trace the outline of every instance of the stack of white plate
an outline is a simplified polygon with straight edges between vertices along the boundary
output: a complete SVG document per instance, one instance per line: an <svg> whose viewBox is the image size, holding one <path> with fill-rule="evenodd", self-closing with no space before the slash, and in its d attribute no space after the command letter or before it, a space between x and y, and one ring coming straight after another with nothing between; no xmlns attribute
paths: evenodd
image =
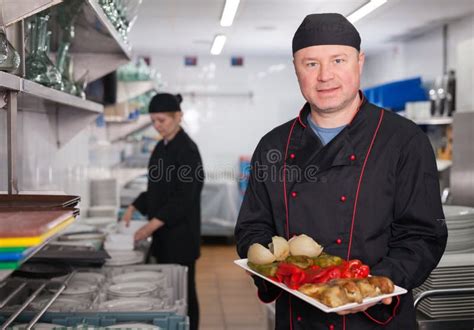
<svg viewBox="0 0 474 330"><path fill-rule="evenodd" d="M458 253L474 253L474 208L463 206L444 205L443 208L446 220L446 224L448 229L448 240L445 253L449 254Z"/></svg>
<svg viewBox="0 0 474 330"><path fill-rule="evenodd" d="M132 282L130 283L122 283L110 285L107 289L107 295L110 299L126 297L126 298L135 297L149 297L155 295L158 291L158 286L152 283L136 282Z"/></svg>
<svg viewBox="0 0 474 330"><path fill-rule="evenodd" d="M415 294L424 291L436 289L466 288L470 288L474 287L474 255L470 254L445 254L442 258L437 268L431 274L427 280L418 288L414 290ZM418 310L432 318L459 317L465 316L471 318L474 308L474 296L470 295L459 295L454 296L440 296L423 299L418 306Z"/></svg>
<svg viewBox="0 0 474 330"><path fill-rule="evenodd" d="M123 266L128 265L139 264L144 262L144 253L140 251L123 251L107 250L107 252L111 258L106 260L106 266Z"/></svg>
<svg viewBox="0 0 474 330"><path fill-rule="evenodd" d="M76 299L90 299L98 289L98 285L96 283L92 283L88 281L73 278L68 283L65 290L61 293L61 297L68 297ZM56 289L49 289L53 292L56 292Z"/></svg>
<svg viewBox="0 0 474 330"><path fill-rule="evenodd" d="M123 323L121 324L117 324L112 326L108 326L104 329L140 329L145 330L143 329L150 330L159 330L163 328L144 323Z"/></svg>
<svg viewBox="0 0 474 330"><path fill-rule="evenodd" d="M159 299L148 297L129 297L125 298L119 298L105 301L99 304L98 310L103 311L112 311L116 312L120 311L131 312L148 311L161 309L164 305L162 301Z"/></svg>
<svg viewBox="0 0 474 330"><path fill-rule="evenodd" d="M82 217L81 222L86 225L91 226L95 229L101 229L105 228L111 224L117 223L117 219L114 217L89 217L87 218L83 218Z"/></svg>
<svg viewBox="0 0 474 330"><path fill-rule="evenodd" d="M87 211L88 216L93 218L95 217L116 218L118 213L118 207L116 206L100 205L102 206L91 206Z"/></svg>
<svg viewBox="0 0 474 330"><path fill-rule="evenodd" d="M85 300L75 298L71 296L59 296L48 309L48 311L55 312L74 312L80 310L84 310L89 307L90 303ZM44 296L34 300L30 305L33 310L40 310L50 301L51 297L49 296Z"/></svg>
<svg viewBox="0 0 474 330"><path fill-rule="evenodd" d="M126 283L135 282L148 283L152 283L160 288L166 287L166 276L162 273L155 271L134 271L136 272L125 273L117 275L112 277L111 280L114 284Z"/></svg>

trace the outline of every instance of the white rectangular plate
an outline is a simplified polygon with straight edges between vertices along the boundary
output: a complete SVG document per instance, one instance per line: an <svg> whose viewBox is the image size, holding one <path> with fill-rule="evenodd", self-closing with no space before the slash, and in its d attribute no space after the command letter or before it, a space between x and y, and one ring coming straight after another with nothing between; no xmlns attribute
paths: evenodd
<svg viewBox="0 0 474 330"><path fill-rule="evenodd" d="M381 295L376 297L368 298L364 299L361 304L355 303L351 303L341 306L335 308L331 308L323 304L315 299L300 292L289 288L285 285L272 280L256 272L248 267L247 263L247 259L242 259L238 260L235 260L234 263L247 271L264 279L308 303L327 313L338 312L378 302L385 298L401 295L407 293L406 289L396 286L393 293L389 294Z"/></svg>

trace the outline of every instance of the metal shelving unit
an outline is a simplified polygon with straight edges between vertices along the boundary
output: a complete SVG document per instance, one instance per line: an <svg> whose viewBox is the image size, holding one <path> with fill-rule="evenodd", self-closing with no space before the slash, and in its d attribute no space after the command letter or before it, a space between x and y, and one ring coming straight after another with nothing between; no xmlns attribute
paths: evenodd
<svg viewBox="0 0 474 330"><path fill-rule="evenodd" d="M107 132L108 140L113 143L121 140L132 134L136 133L151 126L152 123L148 115L140 115L137 120L133 121L109 121L107 124Z"/></svg>
<svg viewBox="0 0 474 330"><path fill-rule="evenodd" d="M86 0L83 7L82 11L76 21L75 32L75 40L70 47L73 54L75 77L77 80L86 73L89 81L95 80L115 70L120 66L127 63L131 60L131 47L116 30L104 13L97 0ZM53 40L52 47L53 51L57 50L58 43L57 40ZM59 26L53 26L53 31L59 32ZM57 36L59 33L52 33Z"/></svg>
<svg viewBox="0 0 474 330"><path fill-rule="evenodd" d="M4 6L3 11L4 21L6 26L11 25L25 18L33 15L52 6L56 5L62 2L64 0L30 0L26 1L10 0L3 0L2 6Z"/></svg>
<svg viewBox="0 0 474 330"><path fill-rule="evenodd" d="M120 103L128 101L141 95L153 90L157 91L158 89L154 81L119 81L117 85L117 98L116 103Z"/></svg>
<svg viewBox="0 0 474 330"><path fill-rule="evenodd" d="M0 71L0 94L5 99L6 103L4 107L7 111L8 183L8 193L18 193L17 178L17 123L19 111L30 111L46 113L54 127L58 147L65 144L103 111L102 105L46 87L23 78L24 72L25 47L24 42L24 20L34 14L62 2L62 0L32 0L19 4L17 0L4 0L4 15L6 23L14 33L13 40L17 40L17 50L21 53L22 65L19 71L19 76ZM71 47L74 62L76 79L86 74L89 81L93 81L114 70L131 59L131 47L116 30L104 13L97 0L86 0L76 24L75 39ZM58 34L59 25L53 23L53 36ZM57 40L53 39L52 49L57 48Z"/></svg>

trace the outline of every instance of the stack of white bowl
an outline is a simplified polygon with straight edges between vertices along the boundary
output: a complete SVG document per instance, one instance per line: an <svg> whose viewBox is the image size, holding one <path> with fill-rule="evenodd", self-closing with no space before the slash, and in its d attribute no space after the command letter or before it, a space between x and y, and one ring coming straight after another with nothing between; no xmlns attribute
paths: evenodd
<svg viewBox="0 0 474 330"><path fill-rule="evenodd" d="M463 206L457 206L447 205L443 207L446 220L446 224L448 229L448 240L445 253L437 267L420 287L414 290L414 294L429 290L461 288L474 288L474 208ZM432 318L467 317L471 317L474 310L474 296L470 295L459 295L455 296L435 296L426 298L420 302L417 309Z"/></svg>
<svg viewBox="0 0 474 330"><path fill-rule="evenodd" d="M442 207L445 214L447 229L448 227L448 241L445 253L451 254L456 253L474 253L474 208L465 206L458 206L446 205Z"/></svg>

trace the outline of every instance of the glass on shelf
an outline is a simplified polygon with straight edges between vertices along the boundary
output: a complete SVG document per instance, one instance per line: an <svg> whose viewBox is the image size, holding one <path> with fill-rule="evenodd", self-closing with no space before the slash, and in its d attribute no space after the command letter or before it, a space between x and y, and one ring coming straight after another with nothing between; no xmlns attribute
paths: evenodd
<svg viewBox="0 0 474 330"><path fill-rule="evenodd" d="M128 42L128 35L133 25L136 20L138 13L138 9L143 0L100 0L99 4L110 21L125 42Z"/></svg>
<svg viewBox="0 0 474 330"><path fill-rule="evenodd" d="M20 64L20 58L19 54L9 41L8 41L5 28L3 25L3 10L1 10L0 15L1 15L0 20L0 71L4 71L11 72L17 70Z"/></svg>
<svg viewBox="0 0 474 330"><path fill-rule="evenodd" d="M75 35L75 23L83 4L83 0L72 0L65 2L57 7L57 22L61 29L61 34L56 61L56 65L61 75L65 92L85 98L83 86L85 83L85 76L82 76L83 80L78 83L74 81L74 72L73 59L70 54L70 47Z"/></svg>
<svg viewBox="0 0 474 330"><path fill-rule="evenodd" d="M26 78L33 81L41 84L50 87L63 91L64 87L61 74L57 67L53 63L48 56L49 50L50 37L51 33L48 29L48 22L50 17L47 11L34 16L28 25L28 40L29 50L26 57Z"/></svg>

